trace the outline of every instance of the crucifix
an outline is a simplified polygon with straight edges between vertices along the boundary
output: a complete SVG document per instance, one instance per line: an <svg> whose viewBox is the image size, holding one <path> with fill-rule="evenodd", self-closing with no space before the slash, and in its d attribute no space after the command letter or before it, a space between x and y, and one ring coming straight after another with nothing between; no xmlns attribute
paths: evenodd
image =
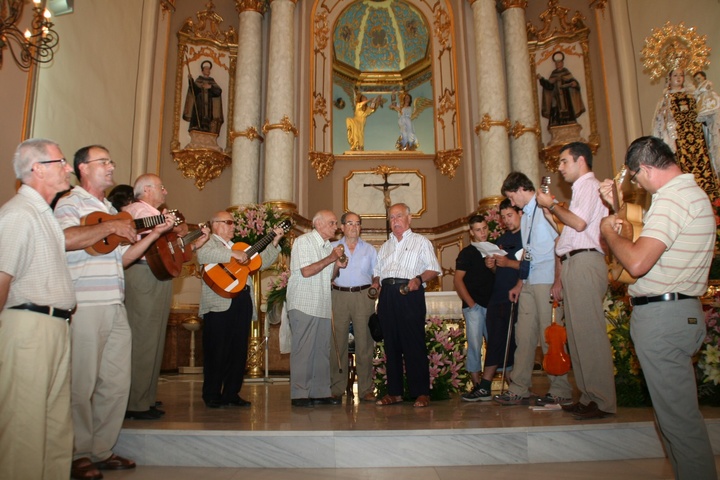
<svg viewBox="0 0 720 480"><path fill-rule="evenodd" d="M383 192L384 196L384 203L386 215L386 232L389 238L390 228L389 221L387 218L387 214L389 209L392 205L392 199L391 201L390 191L394 190L402 186L409 186L409 183L389 183L388 176L392 172L384 171L380 173L383 176L384 182L380 184L369 184L367 183L362 186L366 187L370 187L374 188Z"/></svg>

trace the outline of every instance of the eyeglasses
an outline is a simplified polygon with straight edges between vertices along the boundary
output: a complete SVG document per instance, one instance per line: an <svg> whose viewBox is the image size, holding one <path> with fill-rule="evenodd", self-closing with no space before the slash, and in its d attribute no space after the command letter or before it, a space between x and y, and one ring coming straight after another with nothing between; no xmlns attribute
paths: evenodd
<svg viewBox="0 0 720 480"><path fill-rule="evenodd" d="M112 159L108 158L99 158L101 159L96 159L83 162L84 163L89 164L95 162L102 162L102 165L106 167L110 165L115 166L116 164Z"/></svg>
<svg viewBox="0 0 720 480"><path fill-rule="evenodd" d="M160 189L161 190L166 190L165 186L163 185L148 185L146 186L152 187L156 187Z"/></svg>
<svg viewBox="0 0 720 480"><path fill-rule="evenodd" d="M223 223L227 225L233 225L234 223L234 221L232 220L212 220L213 223Z"/></svg>
<svg viewBox="0 0 720 480"><path fill-rule="evenodd" d="M629 181L631 184L636 185L638 181L636 178L639 173L640 173L641 169L640 166L637 171L630 177Z"/></svg>
<svg viewBox="0 0 720 480"><path fill-rule="evenodd" d="M35 162L41 164L46 164L59 163L62 165L60 166L65 166L67 164L67 160L64 158L60 158L62 159L52 160L43 161Z"/></svg>

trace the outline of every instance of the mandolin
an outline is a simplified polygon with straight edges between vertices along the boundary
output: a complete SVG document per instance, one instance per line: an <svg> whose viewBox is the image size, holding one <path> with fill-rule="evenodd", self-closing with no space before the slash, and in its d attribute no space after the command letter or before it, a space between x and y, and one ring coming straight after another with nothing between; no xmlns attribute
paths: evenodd
<svg viewBox="0 0 720 480"><path fill-rule="evenodd" d="M262 265L262 260L259 254L277 236L272 230L252 246L239 242L233 244L232 249L246 252L249 260L244 264L233 258L227 263L222 264L216 263L203 266L203 281L219 295L226 298L232 298L242 291L246 284L248 275L258 270ZM291 221L284 220L276 226L282 228L285 233L291 228Z"/></svg>
<svg viewBox="0 0 720 480"><path fill-rule="evenodd" d="M202 236L202 229L206 225L200 224L199 229L188 233L184 237L180 237L174 232L168 232L164 234L149 247L145 254L148 265L155 277L159 280L167 280L178 277L182 270L182 265L192 259L192 244Z"/></svg>
<svg viewBox="0 0 720 480"><path fill-rule="evenodd" d="M627 166L623 167L613 180L613 211L618 217L623 220L622 226L618 234L621 236L634 242L638 239L644 225L643 220L643 211L640 205L623 202L622 193L620 187L627 173ZM609 275L611 280L629 284L635 283L636 278L631 276L617 260L614 256L609 264Z"/></svg>
<svg viewBox="0 0 720 480"><path fill-rule="evenodd" d="M557 376L567 374L571 367L571 362L570 357L565 348L567 340L567 333L565 327L556 323L556 310L559 305L555 299L553 303L551 323L545 330L545 341L548 346L548 350L543 359L543 368L548 374Z"/></svg>
<svg viewBox="0 0 720 480"><path fill-rule="evenodd" d="M126 212L120 212L114 215L99 211L95 211L81 218L81 225L95 225L104 222L115 220L132 220L137 231L149 229L165 222L165 216L162 214L133 220L132 216ZM85 250L88 254L96 256L110 253L120 244L128 244L128 240L118 235L112 234L85 248ZM184 220L177 210L172 210L167 212L176 215L175 226L180 225Z"/></svg>

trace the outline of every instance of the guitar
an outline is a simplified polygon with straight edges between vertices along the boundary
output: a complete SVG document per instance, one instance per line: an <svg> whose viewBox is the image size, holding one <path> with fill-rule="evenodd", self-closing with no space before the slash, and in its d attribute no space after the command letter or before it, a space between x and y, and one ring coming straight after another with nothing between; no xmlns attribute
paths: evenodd
<svg viewBox="0 0 720 480"><path fill-rule="evenodd" d="M155 277L159 280L167 280L178 277L182 270L182 265L192 259L192 244L202 236L205 224L199 224L199 229L188 233L184 237L180 237L174 232L168 232L164 234L149 247L145 254L148 265Z"/></svg>
<svg viewBox="0 0 720 480"><path fill-rule="evenodd" d="M634 242L638 239L642 231L644 225L643 220L643 211L640 205L623 202L622 195L620 187L627 173L627 166L623 167L613 180L613 211L618 217L623 220L622 226L618 234L621 236ZM631 276L617 260L614 256L609 265L609 273L611 280L617 281L628 284L633 284L637 279Z"/></svg>
<svg viewBox="0 0 720 480"><path fill-rule="evenodd" d="M248 257L248 262L244 264L233 258L228 263L220 264L216 263L203 265L203 279L209 287L219 295L225 298L231 298L237 295L245 287L248 275L258 270L262 265L262 260L259 254L276 236L275 232L271 230L267 235L251 246L241 242L235 243L232 247L233 250L245 251ZM285 233L292 227L290 220L284 220L276 226L282 228Z"/></svg>
<svg viewBox="0 0 720 480"><path fill-rule="evenodd" d="M556 309L560 304L554 299L552 310L551 324L546 328L544 333L546 342L548 349L543 359L543 368L548 374L557 376L567 374L571 367L571 359L565 348L567 340L567 333L565 327L556 323Z"/></svg>
<svg viewBox="0 0 720 480"><path fill-rule="evenodd" d="M137 219L133 219L129 213L125 212L120 212L115 215L110 214L99 211L95 211L81 218L81 225L95 225L104 222L114 220L132 220L137 231L149 229L165 222L165 217L163 214ZM120 244L128 244L128 240L118 235L112 234L85 248L85 250L88 254L96 256L110 253ZM167 212L176 215L175 226L183 223L184 219L178 214L177 210L172 210Z"/></svg>

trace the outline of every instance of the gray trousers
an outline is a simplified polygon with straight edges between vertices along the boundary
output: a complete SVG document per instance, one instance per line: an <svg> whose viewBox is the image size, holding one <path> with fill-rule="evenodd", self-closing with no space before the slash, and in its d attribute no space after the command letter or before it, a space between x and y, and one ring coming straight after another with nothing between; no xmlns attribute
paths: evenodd
<svg viewBox="0 0 720 480"><path fill-rule="evenodd" d="M292 347L290 359L290 367L291 399L312 398L325 398L331 396L330 383L330 367L329 356L330 352L331 330L330 319L310 316L298 310L294 309L288 312L292 337Z"/></svg>

